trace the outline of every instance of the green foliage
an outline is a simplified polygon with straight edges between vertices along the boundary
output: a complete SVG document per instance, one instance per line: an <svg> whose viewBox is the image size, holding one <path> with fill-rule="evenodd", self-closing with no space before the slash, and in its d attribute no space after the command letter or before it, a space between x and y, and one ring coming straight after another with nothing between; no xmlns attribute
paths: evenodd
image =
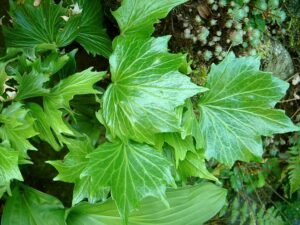
<svg viewBox="0 0 300 225"><path fill-rule="evenodd" d="M213 65L209 74L206 87L209 89L199 101L199 106L201 114L200 123L200 127L205 143L206 154L208 158L214 157L221 162L231 166L237 160L247 161L260 159L263 152L261 135L268 136L274 133L281 133L298 130L298 127L294 126L290 120L282 111L272 109L277 101L281 99L285 93L288 86L285 82L274 77L269 73L259 71L260 62L257 58L251 57L246 57L238 59L233 55L229 55L223 62L216 66Z"/></svg>
<svg viewBox="0 0 300 225"><path fill-rule="evenodd" d="M112 138L118 137L123 140L130 138L137 141L155 144L155 134L163 132L175 132L180 131L180 115L176 112L175 108L183 104L186 99L198 93L207 90L191 83L189 78L177 71L185 60L185 56L180 54L176 55L167 52L167 43L170 37L165 37L140 39L129 37L119 37L114 42L115 47L113 53L110 58L110 64L112 76L112 82L104 94L103 99L103 108L101 112L103 119L111 134ZM134 46L141 46L139 49Z"/></svg>
<svg viewBox="0 0 300 225"><path fill-rule="evenodd" d="M26 186L22 186L14 188L13 195L8 200L3 213L1 224L6 225L32 225L41 224L50 225L55 224L78 225L89 225L93 224L98 225L121 225L122 221L118 213L118 210L113 201L109 200L102 204L95 204L81 203L69 209L64 208L61 202L57 199L53 197ZM162 204L158 199L152 198L145 199L141 204L140 210L136 212L129 217L130 224L134 225L149 224L171 224L179 225L186 222L186 216L189 215L191 224L202 224L217 213L224 204L226 197L226 190L209 183L204 183L191 187L187 187L174 190L170 190L166 192L166 197L169 203L169 208Z"/></svg>
<svg viewBox="0 0 300 225"><path fill-rule="evenodd" d="M50 0L41 1L25 0L11 3L11 15L13 24L4 28L8 48L6 56L0 59L1 110L0 119L0 194L8 193L2 218L2 224L75 224L192 224L201 224L216 214L225 204L226 190L209 183L204 183L203 178L220 183L217 170L223 165L231 166L237 161L262 161L263 148L260 137L299 130L281 110L272 109L289 88L287 83L259 70L259 59L252 57L237 58L231 53L219 64L211 67L205 87L197 86L185 74L191 70L184 54L173 54L168 51L169 36L151 37L155 24L175 6L184 2L183 0L147 1L124 0L120 8L112 12L120 28L120 35L114 38L112 48L103 27L102 9L98 0L82 0L68 4L55 4ZM65 150L59 154L63 160L46 160L59 172L54 179L74 184L72 208L66 209L58 199L22 185L17 181L13 183L14 191L10 194L10 183L14 180L23 181L18 164L31 163L28 150L45 151L34 146L43 146L45 141L56 151ZM77 40L91 54L109 57L109 72L98 72L90 68L77 72L75 56L76 50L66 53L64 47ZM271 209L261 210L263 217L270 218L277 213ZM264 177L253 186L258 188L264 185ZM244 216L250 207L244 204L241 208ZM26 171L27 167L21 167L21 172Z"/></svg>
<svg viewBox="0 0 300 225"><path fill-rule="evenodd" d="M290 193L292 194L296 191L300 189L300 141L299 139L297 144L296 142L296 145L290 148L290 152L291 156L289 159L289 167L288 165L289 173L290 189Z"/></svg>
<svg viewBox="0 0 300 225"><path fill-rule="evenodd" d="M51 49L64 47L76 40L89 52L107 57L110 55L111 50L110 41L101 23L102 11L99 1L82 0L72 6L64 8L61 4L55 4L53 0L44 0L39 3L39 5L34 5L34 0L24 0L24 2L11 1L10 13L13 23L12 27L6 26L4 29L5 38L7 47L20 48L32 48Z"/></svg>
<svg viewBox="0 0 300 225"><path fill-rule="evenodd" d="M6 203L1 222L1 224L6 225L14 224L17 225L28 225L43 224L47 225L58 224L65 224L64 221L65 210L63 204L57 199L52 196L46 194L25 186L17 187L13 190L12 195Z"/></svg>
<svg viewBox="0 0 300 225"><path fill-rule="evenodd" d="M282 219L278 212L279 211L273 208L273 207L266 209L264 205L260 206L253 202L243 200L238 197L235 197L232 203L232 206L230 210L230 221L227 221L231 224L237 224L244 225L242 224L265 225L284 225L285 223Z"/></svg>
<svg viewBox="0 0 300 225"><path fill-rule="evenodd" d="M164 18L172 8L187 1L185 0L177 0L155 1L148 1L144 2L135 0L124 0L121 7L113 13L113 14L117 21L121 31L121 35L128 36L132 35L135 37L149 37L154 31L153 25L158 22L158 19Z"/></svg>

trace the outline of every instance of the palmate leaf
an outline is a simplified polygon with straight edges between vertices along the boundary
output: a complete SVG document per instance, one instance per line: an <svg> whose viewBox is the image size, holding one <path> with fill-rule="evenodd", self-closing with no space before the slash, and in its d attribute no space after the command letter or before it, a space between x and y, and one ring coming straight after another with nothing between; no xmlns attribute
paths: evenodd
<svg viewBox="0 0 300 225"><path fill-rule="evenodd" d="M3 225L55 225L65 225L65 210L63 204L59 200L54 197L36 190L29 187L23 186L21 187L17 187L13 190L12 195L6 202L3 213L1 223Z"/></svg>
<svg viewBox="0 0 300 225"><path fill-rule="evenodd" d="M130 212L134 209L138 207L140 201L147 196L156 196L164 200L166 187L167 184L173 183L170 167L170 163L159 153L154 149L148 145L129 141L128 143L124 143L120 140L116 140L111 143L107 142L101 145L93 152L88 155L90 159L86 169L83 173L83 175L90 175L96 186L111 187L111 191L112 197L115 201L122 218L126 221Z"/></svg>
<svg viewBox="0 0 300 225"><path fill-rule="evenodd" d="M10 181L14 179L18 180L23 181L23 178L20 172L18 165L19 152L14 150L10 148L4 144L0 144L0 189L1 187L0 196L1 199L3 193L7 190L10 192Z"/></svg>
<svg viewBox="0 0 300 225"><path fill-rule="evenodd" d="M154 198L147 198L142 201L140 208L129 216L129 225L155 225L201 225L212 217L224 206L226 199L226 190L209 183L203 183L202 184L189 187L169 190L165 193L170 206L168 208L158 200ZM102 204L94 204L94 205L83 203L74 207L69 211L67 219L67 225L122 225L122 221L118 213L118 211L113 201L110 200Z"/></svg>
<svg viewBox="0 0 300 225"><path fill-rule="evenodd" d="M154 134L162 132L176 132L180 130L180 117L182 116L177 114L175 108L183 104L186 99L198 93L207 90L192 83L188 77L178 72L178 70L186 56L179 54L171 54L167 52L167 45L169 37L141 39L132 37L122 38L118 37L115 41L115 48L113 53L110 58L110 68L112 75L112 82L106 91L103 97L103 108L100 114L102 115L105 126L106 125L113 137L118 137L125 140L129 137L140 142L154 143Z"/></svg>
<svg viewBox="0 0 300 225"><path fill-rule="evenodd" d="M277 78L273 77L270 73L259 71L260 62L258 58L250 57L237 58L231 53L225 60L218 65L213 65L209 74L206 87L210 89L199 101L200 117L200 130L203 135L206 154L207 158L215 158L221 162L231 166L237 160L247 161L260 159L263 152L261 135L267 136L276 133L282 133L299 130L284 113L282 110L273 109L275 103L283 97L288 87L287 83Z"/></svg>
<svg viewBox="0 0 300 225"><path fill-rule="evenodd" d="M59 4L55 4L53 0L42 0L39 6L34 6L33 0L25 0L24 3L19 4L15 1L11 1L10 14L13 21L13 27L3 27L7 47L23 48L43 46L61 47L68 45L76 38L78 31L77 27L79 26L81 17L78 15L71 16L67 22L61 16L67 16L67 9L65 9Z"/></svg>
<svg viewBox="0 0 300 225"><path fill-rule="evenodd" d="M118 23L119 27L121 31L121 35L130 35L142 37L149 37L153 33L154 29L154 23L156 23L167 15L172 8L187 1L185 0L167 0L163 1L151 0L146 1L132 0L123 0L120 8L113 12L113 14Z"/></svg>
<svg viewBox="0 0 300 225"><path fill-rule="evenodd" d="M37 150L28 140L30 138L38 134L33 127L34 119L28 114L28 110L24 108L21 103L16 102L7 107L3 109L0 115L0 121L2 125L0 127L0 140L8 142L11 148L19 152L20 159L20 163L26 163L28 158L27 150Z"/></svg>
<svg viewBox="0 0 300 225"><path fill-rule="evenodd" d="M106 198L109 189L98 185L93 185L90 177L79 177L83 171L87 166L89 161L86 157L89 153L91 153L94 149L87 137L83 140L69 140L67 145L69 152L66 156L63 161L59 160L53 161L48 161L48 163L55 167L59 173L54 179L66 182L75 183L73 195L73 205L74 205L86 198L92 203L94 203L98 201Z"/></svg>

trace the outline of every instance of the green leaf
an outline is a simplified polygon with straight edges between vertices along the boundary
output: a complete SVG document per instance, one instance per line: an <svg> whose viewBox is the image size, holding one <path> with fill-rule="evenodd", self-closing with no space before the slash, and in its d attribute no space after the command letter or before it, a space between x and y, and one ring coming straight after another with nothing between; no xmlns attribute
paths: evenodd
<svg viewBox="0 0 300 225"><path fill-rule="evenodd" d="M186 155L185 159L182 161L180 161L178 169L179 173L183 179L186 179L192 177L197 177L214 181L218 181L218 179L209 172L206 167L204 156L198 152L188 152Z"/></svg>
<svg viewBox="0 0 300 225"><path fill-rule="evenodd" d="M10 186L10 181L14 179L18 180L23 181L23 179L18 166L18 158L19 154L18 151L13 150L2 144L0 144L0 185L1 189L4 188L8 190L10 193L9 184ZM2 194L0 194L1 198Z"/></svg>
<svg viewBox="0 0 300 225"><path fill-rule="evenodd" d="M44 96L49 93L49 90L43 87L44 83L48 81L49 79L48 77L34 70L32 70L29 74L19 75L13 78L18 82L17 90L18 89L17 95L15 99L16 101L23 100L28 98L40 96Z"/></svg>
<svg viewBox="0 0 300 225"><path fill-rule="evenodd" d="M29 187L24 186L20 187L16 187L13 191L12 196L6 202L3 213L1 223L3 225L55 225L53 224L61 225L65 225L65 210L63 205L58 199Z"/></svg>
<svg viewBox="0 0 300 225"><path fill-rule="evenodd" d="M91 53L95 56L96 54L104 56L108 58L112 51L111 46L111 41L102 25L102 15L103 13L101 3L99 0L81 0L77 2L83 10L82 12L82 16L80 29L78 34L76 40L79 44L83 46L86 51Z"/></svg>
<svg viewBox="0 0 300 225"><path fill-rule="evenodd" d="M48 161L48 163L55 167L59 173L54 179L66 182L75 183L73 195L73 205L74 205L86 198L92 203L94 203L100 200L105 199L108 193L107 188L103 188L100 186L93 185L89 176L80 178L80 175L87 166L88 164L87 154L91 153L94 149L88 138L83 139L85 140L68 140L67 146L70 152L65 156L64 160Z"/></svg>
<svg viewBox="0 0 300 225"><path fill-rule="evenodd" d="M61 109L70 110L69 103L75 95L94 94L100 93L93 88L94 84L102 79L106 72L92 72L91 68L70 76L60 81L55 87L51 89L50 94L45 97L43 102L45 115L51 123L51 127L54 132L55 133L60 144L67 143L66 139L61 134L74 135L74 133L70 126L63 120L62 113Z"/></svg>
<svg viewBox="0 0 300 225"><path fill-rule="evenodd" d="M290 153L291 155L288 162L289 162L288 168L289 170L289 175L290 189L290 193L292 194L296 191L300 189L300 141L298 141L298 143L290 149Z"/></svg>
<svg viewBox="0 0 300 225"><path fill-rule="evenodd" d="M124 143L119 140L116 140L111 143L107 142L101 145L92 153L87 156L91 159L90 160L86 169L83 173L83 175L90 175L96 186L111 187L111 191L112 197L115 201L121 215L124 220L126 221L130 212L138 207L140 201L147 196L157 196L164 200L166 187L167 184L173 183L173 179L171 174L169 162L159 153L157 152L151 147L147 145L129 141L128 143Z"/></svg>
<svg viewBox="0 0 300 225"><path fill-rule="evenodd" d="M80 23L80 16L78 15L71 16L67 22L62 17L68 15L67 9L64 9L60 4L56 4L51 0L42 0L39 6L34 6L33 1L27 0L23 3L19 4L13 1L11 5L10 15L13 21L13 27L3 27L7 47L22 48L32 47L31 48L39 47L48 48L63 47L71 43L76 38L78 31L78 27Z"/></svg>
<svg viewBox="0 0 300 225"><path fill-rule="evenodd" d="M44 111L42 107L35 103L31 103L27 104L27 106L30 110L29 112L31 116L35 119L33 125L34 129L38 132L38 135L40 139L49 143L53 149L57 151L61 149L62 146L57 142L55 135L51 129L52 123L52 122L47 116Z"/></svg>
<svg viewBox="0 0 300 225"><path fill-rule="evenodd" d="M8 76L5 70L6 68L7 62L0 62L0 95L2 95L4 93L5 89L5 84L8 79Z"/></svg>
<svg viewBox="0 0 300 225"><path fill-rule="evenodd" d="M154 134L162 132L176 132L180 130L180 121L181 115L177 114L175 108L183 104L186 99L198 93L207 90L192 83L188 77L178 72L178 70L186 56L179 54L171 54L167 52L167 44L170 37L162 37L160 38L139 39L135 38L118 38L115 42L115 48L113 53L110 58L110 70L112 74L112 84L110 84L103 97L103 107L102 114L103 120L113 137L118 137L125 140L129 137L140 142L145 142L153 144Z"/></svg>
<svg viewBox="0 0 300 225"><path fill-rule="evenodd" d="M187 187L176 189L168 190L166 194L170 206L168 208L155 198L148 198L143 201L142 202L139 210L131 214L129 218L129 225L171 225L194 224L200 225L212 218L224 205L226 200L226 190L209 183L204 183L191 187ZM102 204L95 204L93 205L84 203L74 207L70 210L67 219L67 225L123 225L117 209L113 201L110 200Z"/></svg>
<svg viewBox="0 0 300 225"><path fill-rule="evenodd" d="M184 160L188 151L195 151L195 147L194 145L192 136L189 136L184 139L182 139L180 133L165 133L167 134L162 134L165 142L172 146L175 152L176 167L178 166L179 162L180 161Z"/></svg>
<svg viewBox="0 0 300 225"><path fill-rule="evenodd" d="M227 165L231 165L237 160L247 161L254 160L260 160L263 152L261 135L268 136L274 133L282 133L299 130L284 113L282 110L273 109L275 103L283 97L288 87L287 83L279 79L274 77L270 73L259 71L260 63L259 59L252 57L235 58L234 54L230 54L225 60L218 65L213 65L209 74L206 87L210 89L200 100L199 104L200 114L200 130L203 135L205 145L206 155L207 159L212 157Z"/></svg>
<svg viewBox="0 0 300 225"><path fill-rule="evenodd" d="M14 103L9 106L3 109L0 115L0 122L3 124L0 128L0 137L2 141L8 141L12 149L19 151L20 155L20 163L26 163L28 158L27 150L37 150L28 140L30 138L36 135L37 133L33 128L34 119L28 114L28 110L24 109L22 104L18 103Z"/></svg>
<svg viewBox="0 0 300 225"><path fill-rule="evenodd" d="M121 31L121 35L130 35L144 37L149 37L154 31L154 24L160 21L158 20L166 17L169 12L176 6L186 2L186 0L167 0L163 1L151 0L146 1L132 0L123 0L120 8L113 12L114 16L117 21Z"/></svg>

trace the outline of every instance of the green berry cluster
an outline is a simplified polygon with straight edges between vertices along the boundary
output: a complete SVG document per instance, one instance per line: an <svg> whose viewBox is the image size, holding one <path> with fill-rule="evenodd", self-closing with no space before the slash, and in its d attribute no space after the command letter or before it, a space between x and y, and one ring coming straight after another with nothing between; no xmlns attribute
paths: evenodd
<svg viewBox="0 0 300 225"><path fill-rule="evenodd" d="M179 13L178 18L182 23L183 30L183 38L194 42L195 46L198 46L197 54L205 61L216 60L222 60L226 55L229 50L233 50L238 55L256 55L262 43L263 34L275 35L286 32L280 27L286 18L286 13L280 8L281 0L206 0L206 2L201 2L194 0L189 3L189 12L194 16L185 16Z"/></svg>

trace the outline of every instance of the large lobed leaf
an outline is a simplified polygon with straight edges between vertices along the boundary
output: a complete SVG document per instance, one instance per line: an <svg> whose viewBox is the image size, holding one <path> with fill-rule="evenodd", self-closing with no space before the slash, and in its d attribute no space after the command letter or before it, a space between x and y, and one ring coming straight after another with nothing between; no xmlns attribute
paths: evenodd
<svg viewBox="0 0 300 225"><path fill-rule="evenodd" d="M136 37L138 36L143 37L149 37L153 33L154 29L154 23L156 23L167 15L172 8L183 3L188 0L166 0L162 1L152 0L143 1L137 0L123 0L120 8L113 12L113 14L118 23L119 27L121 31L121 35L132 35Z"/></svg>
<svg viewBox="0 0 300 225"><path fill-rule="evenodd" d="M173 183L173 178L171 174L170 163L159 153L151 147L145 144L140 144L135 142L129 141L126 144L119 140L116 140L111 143L107 142L101 145L93 152L88 155L90 159L86 169L83 173L83 175L90 175L95 186L111 187L111 191L112 199L114 199L122 217L125 221L131 211L138 207L140 201L147 196L156 196L162 199L166 198L165 197L166 184Z"/></svg>
<svg viewBox="0 0 300 225"><path fill-rule="evenodd" d="M167 207L155 198L148 198L143 201L138 211L131 214L129 218L129 225L178 225L201 225L212 217L224 206L226 198L226 190L209 183L204 183L192 187L188 187L170 190L166 192L167 199L169 203L169 207ZM68 215L67 222L68 225L122 225L122 221L118 213L118 211L113 201L108 201L104 203L92 205L83 203L71 209Z"/></svg>
<svg viewBox="0 0 300 225"><path fill-rule="evenodd" d="M226 164L231 165L237 160L247 161L260 159L262 155L263 151L261 139L262 135L267 136L276 133L282 133L299 130L284 113L282 110L273 109L275 103L283 97L288 87L287 83L279 79L274 77L270 73L259 71L260 63L259 58L249 57L236 58L232 53L227 58L218 65L213 65L209 74L206 87L210 89L199 101L200 117L200 130L203 136L206 153L207 158L215 158L221 162Z"/></svg>
<svg viewBox="0 0 300 225"><path fill-rule="evenodd" d="M182 64L186 56L179 54L171 54L167 52L167 44L170 37L166 37L141 39L132 37L123 38L119 37L115 42L115 48L113 53L110 58L110 68L112 75L112 82L106 91L103 97L103 107L102 112L103 120L113 137L118 137L124 140L130 138L140 142L154 143L154 134L162 132L176 132L180 130L180 121L181 115L176 112L175 108L183 104L186 99L198 93L207 90L192 83L188 77L178 72L178 69Z"/></svg>

